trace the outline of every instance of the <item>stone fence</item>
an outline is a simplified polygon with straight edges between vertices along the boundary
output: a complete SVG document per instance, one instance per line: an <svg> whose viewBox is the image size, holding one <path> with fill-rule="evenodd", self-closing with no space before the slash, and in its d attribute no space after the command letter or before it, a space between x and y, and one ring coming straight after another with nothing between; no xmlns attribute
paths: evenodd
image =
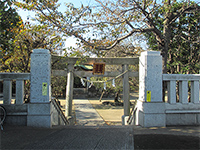
<svg viewBox="0 0 200 150"><path fill-rule="evenodd" d="M27 104L24 104L24 81L26 80L30 80L30 73L0 73L0 81L3 81L3 105L6 109L7 114L6 121L7 123L17 125L26 125L27 119ZM15 100L14 104L11 104L12 96L12 82L15 81L16 81L16 88L15 94L16 92Z"/></svg>
<svg viewBox="0 0 200 150"><path fill-rule="evenodd" d="M3 104L0 104L5 107L7 114L5 122L6 124L19 125L39 127L50 127L53 125L63 125L68 123L64 117L57 103L51 100L51 56L49 50L43 49L35 49L31 55L31 73L0 73L0 81L3 81ZM24 80L31 80L30 91L30 103L24 103ZM12 82L14 79L16 82L16 95L15 104L11 103L12 97Z"/></svg>
<svg viewBox="0 0 200 150"><path fill-rule="evenodd" d="M30 73L0 73L0 81L3 81L4 86L3 87L3 104L11 104L12 92L12 81L15 80L16 82L16 100L15 104L23 104L24 96L24 81L26 80L30 80Z"/></svg>
<svg viewBox="0 0 200 150"><path fill-rule="evenodd" d="M135 119L133 123L137 125L140 125L144 127L150 127L154 126L159 127L170 125L200 125L200 111L199 92L199 88L200 74L162 74L162 58L160 52L152 51L145 51L147 52L142 52L140 57L139 64L139 98L137 101L135 112L133 115ZM167 98L163 101L163 82L167 82Z"/></svg>
<svg viewBox="0 0 200 150"><path fill-rule="evenodd" d="M166 125L199 125L200 123L200 110L199 91L199 87L200 75L198 74L163 74L163 81L168 83L167 84L167 97L165 101Z"/></svg>

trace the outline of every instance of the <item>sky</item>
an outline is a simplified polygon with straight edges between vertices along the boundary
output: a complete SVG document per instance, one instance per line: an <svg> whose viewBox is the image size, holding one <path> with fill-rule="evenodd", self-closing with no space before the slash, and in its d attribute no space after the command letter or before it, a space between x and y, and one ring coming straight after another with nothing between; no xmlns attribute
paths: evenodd
<svg viewBox="0 0 200 150"><path fill-rule="evenodd" d="M93 0L59 0L59 3L61 3L61 5L60 9L63 10L65 9L64 3L73 3L75 7L79 7L83 4L84 5L89 5L93 3L91 1ZM34 13L26 10L27 11L20 9L18 9L18 12L20 16L21 16L23 20L27 20L27 16L32 15L34 15Z"/></svg>
<svg viewBox="0 0 200 150"><path fill-rule="evenodd" d="M93 0L59 0L59 3L61 3L60 10L63 11L65 10L65 7L64 3L73 3L75 7L81 7L82 3L85 7L86 5L90 5L90 6L96 2ZM28 17L29 16L34 17L34 12L27 11L21 10L19 8L18 12L21 17L22 17L23 21L26 21ZM65 47L71 47L69 46L76 47L76 39L72 37L70 37L66 39ZM199 0L194 0L195 2L199 2Z"/></svg>
<svg viewBox="0 0 200 150"><path fill-rule="evenodd" d="M64 11L65 7L64 3L73 3L75 7L81 7L82 3L84 5L91 5L93 0L59 0L59 3L61 3L60 10L63 11ZM21 9L17 9L19 10L17 11L20 16L21 16L23 21L25 22L30 17L28 16L34 17L35 13L34 15L34 12L31 12L26 10L26 11ZM70 37L66 39L65 47L71 47L69 46L76 47L76 39L72 37Z"/></svg>
<svg viewBox="0 0 200 150"><path fill-rule="evenodd" d="M96 3L95 2L94 0L59 0L59 3L61 3L60 10L60 11L64 11L65 9L65 5L63 4L67 3L71 3L74 4L75 7L81 7L82 3L85 6L89 5L90 6L91 6ZM29 15L30 16L32 16L29 18L34 18L34 14L35 16L34 12L31 12L26 10L26 11L19 9L18 12L20 16L21 16L23 21L26 22ZM65 44L65 48L73 46L71 47L77 47L76 44L76 39L73 37L68 37L66 40ZM31 22L30 19L29 21Z"/></svg>

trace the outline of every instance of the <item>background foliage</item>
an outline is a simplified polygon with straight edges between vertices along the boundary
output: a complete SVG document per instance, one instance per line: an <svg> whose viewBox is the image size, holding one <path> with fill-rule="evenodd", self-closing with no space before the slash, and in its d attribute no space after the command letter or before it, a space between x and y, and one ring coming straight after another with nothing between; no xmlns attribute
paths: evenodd
<svg viewBox="0 0 200 150"><path fill-rule="evenodd" d="M85 56L108 57L126 57L139 56L140 52L144 50L155 50L160 51L163 58L163 73L180 73L187 74L191 73L195 74L200 72L200 52L199 48L200 38L200 7L198 2L184 0L180 1L172 0L165 0L161 1L151 0L96 0L90 5L82 6L77 8L71 3L67 3L65 11L60 11L60 2L57 0L2 0L0 4L0 47L1 71L14 72L30 72L30 55L32 49L41 48L49 49L52 54L58 54L61 50L61 54L66 54L66 56L77 56L81 57ZM24 22L17 13L13 6L19 9L24 9L28 11L34 11L36 15L33 19L36 21L34 25L29 22ZM70 37L72 36L77 39L77 48L71 47L64 49L64 37ZM138 85L137 79L130 79L130 85ZM119 69L111 67L106 69L113 71ZM136 71L138 70L138 66L130 68ZM144 48L145 42L150 48ZM54 87L58 82L52 82ZM54 79L61 81L64 79Z"/></svg>

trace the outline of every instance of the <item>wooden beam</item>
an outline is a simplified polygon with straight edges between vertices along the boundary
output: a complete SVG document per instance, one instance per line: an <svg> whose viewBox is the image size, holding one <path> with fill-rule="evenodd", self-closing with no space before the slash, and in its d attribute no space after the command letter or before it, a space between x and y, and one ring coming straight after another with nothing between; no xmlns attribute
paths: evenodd
<svg viewBox="0 0 200 150"><path fill-rule="evenodd" d="M74 64L78 61L80 61L80 64L88 64L99 63L103 62L101 63L106 63L106 65L118 65L127 64L132 65L139 64L139 57L133 57L129 58L125 57L115 58L83 58L85 59L74 57L68 57L56 56L52 56L52 64L58 63L60 64L61 62L61 64L65 63Z"/></svg>
<svg viewBox="0 0 200 150"><path fill-rule="evenodd" d="M67 79L66 95L66 99L65 112L65 116L67 116L67 119L71 119L72 115L72 108L73 92L74 78L74 74L72 72L68 72ZM75 66L71 65L70 64L69 69L71 69Z"/></svg>
<svg viewBox="0 0 200 150"><path fill-rule="evenodd" d="M124 117L129 116L130 112L130 93L129 78L128 73L127 73L123 75L123 95L124 109ZM127 70L128 69L128 65L123 65L122 67L123 71ZM123 124L126 125L126 123Z"/></svg>
<svg viewBox="0 0 200 150"><path fill-rule="evenodd" d="M75 75L76 74L82 77L115 77L121 74L123 72L119 72L115 71L117 72L112 72L106 71L104 75L94 75L93 76L92 71L75 71ZM52 70L52 76L67 76L68 71L66 70ZM138 77L139 75L139 73L137 72L128 72L128 76L131 77Z"/></svg>
<svg viewBox="0 0 200 150"><path fill-rule="evenodd" d="M67 76L68 72L67 70L52 70L51 73L52 76Z"/></svg>

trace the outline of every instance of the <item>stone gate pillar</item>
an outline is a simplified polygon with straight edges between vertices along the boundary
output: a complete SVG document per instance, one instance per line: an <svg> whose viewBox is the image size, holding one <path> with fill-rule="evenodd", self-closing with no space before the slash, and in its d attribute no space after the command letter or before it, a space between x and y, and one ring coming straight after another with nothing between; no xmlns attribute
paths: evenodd
<svg viewBox="0 0 200 150"><path fill-rule="evenodd" d="M51 127L51 102L50 104L51 96L51 56L49 50L43 49L34 49L32 54L31 55L31 77L30 98L30 102L28 106L27 126L44 127Z"/></svg>
<svg viewBox="0 0 200 150"><path fill-rule="evenodd" d="M163 103L162 96L162 58L159 51L146 51L141 53L141 55L139 59L139 98L136 105L137 109L135 115L135 121L136 125L140 125L144 127L151 127L155 126L157 127L166 126L165 123L165 104Z"/></svg>

